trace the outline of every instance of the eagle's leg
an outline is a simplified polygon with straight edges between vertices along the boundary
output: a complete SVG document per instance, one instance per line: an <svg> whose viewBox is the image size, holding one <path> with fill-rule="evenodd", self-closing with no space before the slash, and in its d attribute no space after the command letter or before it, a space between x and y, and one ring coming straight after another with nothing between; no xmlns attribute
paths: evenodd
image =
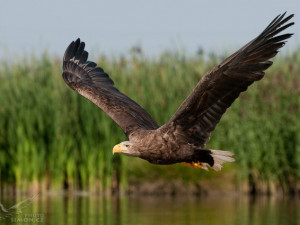
<svg viewBox="0 0 300 225"><path fill-rule="evenodd" d="M207 169L208 164L207 163L195 162L187 163L189 162L183 162L183 165L190 167L198 168L203 169L208 171L208 167Z"/></svg>

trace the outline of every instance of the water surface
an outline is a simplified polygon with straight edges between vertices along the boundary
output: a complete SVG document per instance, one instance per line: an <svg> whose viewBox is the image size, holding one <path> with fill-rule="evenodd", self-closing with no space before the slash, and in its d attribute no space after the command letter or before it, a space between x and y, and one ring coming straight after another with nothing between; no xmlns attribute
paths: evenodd
<svg viewBox="0 0 300 225"><path fill-rule="evenodd" d="M195 198L191 197L184 198L150 197L135 197L107 198L95 196L72 196L57 195L53 196L47 196L33 199L32 203L23 207L20 214L12 214L4 219L5 212L1 212L0 217L1 217L0 224L52 224L56 225L81 224L86 225L91 224L120 225L165 225L169 224L176 225L252 225L300 225L300 199L294 198L272 198L262 197L253 199L248 197L199 197ZM6 210L10 207L27 198L21 197L17 199L3 197L0 202Z"/></svg>

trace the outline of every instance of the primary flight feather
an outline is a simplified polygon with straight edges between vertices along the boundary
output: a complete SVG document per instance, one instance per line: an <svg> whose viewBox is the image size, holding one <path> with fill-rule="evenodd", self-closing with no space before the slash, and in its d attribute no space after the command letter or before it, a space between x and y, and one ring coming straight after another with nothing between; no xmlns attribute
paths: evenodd
<svg viewBox="0 0 300 225"><path fill-rule="evenodd" d="M176 112L167 123L159 127L153 118L140 106L134 101L122 93L117 89L107 73L93 62L87 61L88 53L84 50L85 44L78 39L70 44L65 53L63 61L63 79L74 90L94 103L111 117L123 130L129 140L116 145L113 149L113 153L120 153L130 156L139 157L155 164L172 164L182 162L190 164L195 167L207 169L207 165L215 170L221 170L223 162L233 162L232 153L228 151L205 149L205 144L209 140L210 134L215 128L227 108L231 105L241 92L245 91L253 82L263 78L265 70L272 65L270 59L276 55L287 39L291 37L290 33L278 35L282 31L295 23L289 21L294 15L285 16L285 13L276 17L261 34L203 76L189 96L183 102Z"/></svg>

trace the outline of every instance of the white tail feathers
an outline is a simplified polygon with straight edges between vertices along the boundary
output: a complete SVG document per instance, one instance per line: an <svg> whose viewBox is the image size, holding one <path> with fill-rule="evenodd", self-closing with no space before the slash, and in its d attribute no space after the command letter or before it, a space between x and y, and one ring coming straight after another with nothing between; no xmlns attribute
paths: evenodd
<svg viewBox="0 0 300 225"><path fill-rule="evenodd" d="M235 161L234 158L230 157L234 155L232 152L219 150L214 150L210 149L211 153L212 151L211 156L213 157L214 161L214 165L211 167L216 171L217 171L221 170L222 166L223 163L228 162L233 162Z"/></svg>

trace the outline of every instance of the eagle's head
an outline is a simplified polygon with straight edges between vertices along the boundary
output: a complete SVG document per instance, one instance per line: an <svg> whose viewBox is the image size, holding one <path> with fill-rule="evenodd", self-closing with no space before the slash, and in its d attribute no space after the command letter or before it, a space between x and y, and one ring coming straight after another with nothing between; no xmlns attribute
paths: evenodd
<svg viewBox="0 0 300 225"><path fill-rule="evenodd" d="M139 157L141 153L140 152L138 147L133 143L129 141L124 141L119 144L115 145L113 149L113 154L118 153L119 153L130 156Z"/></svg>

